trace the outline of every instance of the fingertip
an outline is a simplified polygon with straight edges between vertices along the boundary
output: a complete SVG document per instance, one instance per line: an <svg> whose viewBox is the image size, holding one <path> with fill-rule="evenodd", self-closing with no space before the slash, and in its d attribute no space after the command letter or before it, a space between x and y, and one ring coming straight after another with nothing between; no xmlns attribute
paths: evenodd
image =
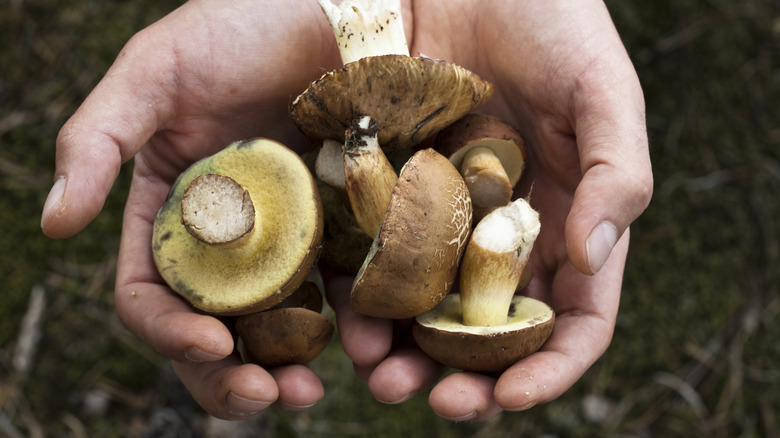
<svg viewBox="0 0 780 438"><path fill-rule="evenodd" d="M232 355L220 361L197 363L172 361L174 371L199 405L210 414L221 419L232 420L238 420L245 419L266 409L278 400L279 391L274 379L265 369L253 364L242 364L237 355Z"/></svg>
<svg viewBox="0 0 780 438"><path fill-rule="evenodd" d="M406 401L433 385L441 374L443 367L428 357L417 348L406 347L396 350L373 370L368 379L369 390L379 402L387 404L398 404Z"/></svg>
<svg viewBox="0 0 780 438"><path fill-rule="evenodd" d="M289 411L299 411L307 409L315 405L323 398L325 393L323 385L321 381L308 366L298 364L294 364L273 369L269 371L276 381L279 393L276 405L281 409Z"/></svg>
<svg viewBox="0 0 780 438"><path fill-rule="evenodd" d="M253 364L243 364L221 370L214 375L211 384L217 387L205 385L205 390L212 390L218 394L224 390L224 396L221 402L212 407L206 402L205 408L216 416L228 419L242 419L256 414L266 409L277 401L279 396L279 389L272 375L261 367Z"/></svg>
<svg viewBox="0 0 780 438"><path fill-rule="evenodd" d="M487 375L465 372L458 372L445 377L434 387L429 396L429 404L436 414L450 421L486 421L498 415L502 410L501 406L497 403L493 395L496 379Z"/></svg>
<svg viewBox="0 0 780 438"><path fill-rule="evenodd" d="M102 210L107 192L96 191L92 184L87 184L86 188L81 188L85 185L63 175L56 177L44 204L41 216L41 229L46 236L55 239L62 239L71 237L84 229Z"/></svg>

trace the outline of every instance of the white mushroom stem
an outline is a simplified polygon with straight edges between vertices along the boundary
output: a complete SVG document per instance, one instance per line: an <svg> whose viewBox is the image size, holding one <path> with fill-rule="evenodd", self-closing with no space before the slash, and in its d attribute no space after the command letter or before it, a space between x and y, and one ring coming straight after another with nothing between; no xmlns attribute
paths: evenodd
<svg viewBox="0 0 780 438"><path fill-rule="evenodd" d="M335 34L343 63L347 64L365 57L393 54L410 56L406 40L401 12L401 0L343 0L337 7L329 0L317 0L320 6L327 17Z"/></svg>
<svg viewBox="0 0 780 438"><path fill-rule="evenodd" d="M511 200L513 188L508 176L500 160L490 148L482 146L477 146L468 151L464 157L460 170L461 174L464 178L473 202L475 219L479 220L493 209L507 205Z"/></svg>
<svg viewBox="0 0 780 438"><path fill-rule="evenodd" d="M506 324L513 295L527 265L530 253L540 230L539 214L523 199L519 199L504 207L500 207L486 216L476 226L466 250L461 267L460 284L461 306L464 324L470 326L494 326Z"/></svg>
<svg viewBox="0 0 780 438"><path fill-rule="evenodd" d="M342 192L346 189L346 184L344 171L343 148L343 144L335 140L325 139L315 161L315 173L319 179L330 186L335 188Z"/></svg>
<svg viewBox="0 0 780 438"><path fill-rule="evenodd" d="M347 193L353 213L358 223L365 233L373 238L378 232L389 204L393 189L398 178L395 171L380 147L377 139L378 129L376 122L366 115L354 123L347 131L343 152L345 182Z"/></svg>
<svg viewBox="0 0 780 438"><path fill-rule="evenodd" d="M240 184L228 176L213 174L206 174L198 177L191 182L184 193L181 201L182 223L190 234L197 239L210 245L232 247L238 245L245 241L255 227L255 210L248 191L244 190Z"/></svg>

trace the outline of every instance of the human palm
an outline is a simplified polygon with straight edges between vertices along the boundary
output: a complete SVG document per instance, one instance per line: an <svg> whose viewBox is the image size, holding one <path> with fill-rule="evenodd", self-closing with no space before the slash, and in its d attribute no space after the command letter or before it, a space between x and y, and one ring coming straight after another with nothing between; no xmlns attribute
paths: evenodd
<svg viewBox="0 0 780 438"><path fill-rule="evenodd" d="M519 409L555 398L571 386L606 349L614 326L628 236L623 232L649 201L651 181L644 127L641 88L601 2L573 7L549 2L477 2L463 1L408 3L403 11L412 52L458 63L494 83L497 94L484 109L521 127L530 147L529 164L519 194L531 193L531 204L541 212L542 230L531 258L534 277L526 293L551 303L557 312L556 329L544 348L498 377L467 373L453 373L437 384L442 368L426 357L408 340L393 339L409 321L390 322L355 315L346 304L351 279L327 275L328 297L336 311L344 348L378 400L397 403L434 385L429 404L440 415L454 419L487 419L504 409ZM62 131L58 144L57 175L68 183L59 203L53 189L41 222L47 234L60 238L76 233L99 211L121 163L135 156L132 186L127 202L117 276L116 299L118 315L130 330L171 359L179 377L206 410L223 418L238 418L261 410L272 403L288 409L306 408L324 396L318 377L303 365L268 370L242 363L235 354L232 335L219 319L197 314L163 284L152 262L150 245L153 218L177 175L195 160L211 154L237 139L259 136L274 138L300 151L308 145L287 115L287 103L323 72L340 64L330 28L316 4L284 2L262 7L258 2L233 2L229 8L206 1L192 1L134 38L121 53L114 66ZM622 234L609 260L605 257Z"/></svg>

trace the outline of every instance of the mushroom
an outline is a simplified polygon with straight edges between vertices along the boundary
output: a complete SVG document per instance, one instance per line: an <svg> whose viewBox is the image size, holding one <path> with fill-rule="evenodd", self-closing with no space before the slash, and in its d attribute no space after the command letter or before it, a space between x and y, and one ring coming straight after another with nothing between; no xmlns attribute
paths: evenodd
<svg viewBox="0 0 780 438"><path fill-rule="evenodd" d="M310 362L322 353L330 341L334 332L334 327L330 320L321 314L322 304L322 296L316 285L311 282L305 282L301 287L281 303L272 309L238 317L236 323L236 330L240 338L245 362L251 362L266 367L273 367L292 364L305 364Z"/></svg>
<svg viewBox="0 0 780 438"><path fill-rule="evenodd" d="M376 122L369 116L364 116L353 122L348 130L343 152L345 183L346 190L353 213L359 225L368 236L375 236L379 230L394 187L398 178L396 172L380 147L378 141L378 128Z"/></svg>
<svg viewBox="0 0 780 438"><path fill-rule="evenodd" d="M479 372L499 372L539 349L551 334L554 322L554 312L545 302L515 294L516 288L527 265L530 253L540 229L538 216L525 199L519 199L495 210L476 225L462 261L460 279L460 294L452 294L430 311L417 317L413 329L413 336L420 348L434 359L450 367Z"/></svg>
<svg viewBox="0 0 780 438"><path fill-rule="evenodd" d="M328 73L311 83L307 89L291 103L290 114L302 132L311 138L345 141L345 132L353 121L367 115L377 121L379 128L378 141L386 151L412 147L464 115L486 103L493 95L493 86L471 72L459 66L425 57L410 57L406 42L399 0L344 0L336 7L328 0L318 0L333 29L344 66Z"/></svg>
<svg viewBox="0 0 780 438"><path fill-rule="evenodd" d="M361 314L381 318L409 318L422 314L436 305L448 294L455 282L458 268L471 228L472 208L468 192L462 177L447 159L432 149L423 149L412 156L401 171L379 231L353 284L350 301L352 309Z"/></svg>
<svg viewBox="0 0 780 438"><path fill-rule="evenodd" d="M368 202L364 205L375 205L372 215L375 221L368 232L361 227L352 209L346 187L345 164L345 156L348 164L351 182L353 186L353 198L357 192L370 197L371 190L360 191L360 186L355 186L355 174L361 174L360 164L364 164L362 174L365 178L365 165L377 159L369 159L367 151L358 152L353 146L351 153L343 154L344 145L331 140L325 140L322 146L317 152L313 167L318 181L318 185L323 204L325 226L321 256L321 260L331 267L353 275L357 273L364 260L379 227L379 222L385 213L393 185L386 186L381 190L376 189L376 184L369 183L369 187L374 187L374 200L384 198L383 204L375 202ZM378 174L393 181L397 180L397 173L414 153L410 148L387 153L386 157L392 166L393 171L385 167L385 172ZM376 137L370 136L365 140L376 146ZM381 150L375 149L372 154L381 154ZM364 225L367 215L363 215ZM377 180L383 181L384 177Z"/></svg>
<svg viewBox="0 0 780 438"><path fill-rule="evenodd" d="M251 313L274 307L303 283L317 258L323 227L322 205L313 177L299 156L280 143L265 138L235 142L221 151L194 164L178 177L154 220L152 243L154 260L161 275L170 287L196 308L215 315L237 315Z"/></svg>
<svg viewBox="0 0 780 438"><path fill-rule="evenodd" d="M470 192L474 206L474 213L476 222L495 208L505 206L511 201L513 190L521 177L527 160L527 149L522 135L510 124L495 116L476 113L470 113L447 127L437 134L434 147L441 153L449 158L464 177Z"/></svg>

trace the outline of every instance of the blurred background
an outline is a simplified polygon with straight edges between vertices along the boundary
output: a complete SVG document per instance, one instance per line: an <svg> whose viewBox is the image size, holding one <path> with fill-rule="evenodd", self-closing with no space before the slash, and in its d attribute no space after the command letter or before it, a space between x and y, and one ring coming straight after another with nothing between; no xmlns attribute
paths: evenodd
<svg viewBox="0 0 780 438"><path fill-rule="evenodd" d="M605 436L628 437L780 437L780 239L780 2L773 0L724 0L606 1L641 77L646 95L655 191L651 206L635 224L616 331L610 349L572 390L556 401L522 413L506 413L485 424L453 424L438 418L427 406L425 393L400 406L377 403L341 353L337 339L312 365L325 382L326 398L307 412L289 413L272 409L245 423L226 423L206 416L177 382L166 361L123 329L113 311L113 285L123 205L129 183L130 164L125 166L102 213L82 234L64 241L49 240L40 233L39 215L53 176L56 133L104 73L125 42L139 30L178 6L181 1L5 0L0 7L0 281L0 437L171 436L411 436L467 437L520 436L577 437Z"/></svg>

